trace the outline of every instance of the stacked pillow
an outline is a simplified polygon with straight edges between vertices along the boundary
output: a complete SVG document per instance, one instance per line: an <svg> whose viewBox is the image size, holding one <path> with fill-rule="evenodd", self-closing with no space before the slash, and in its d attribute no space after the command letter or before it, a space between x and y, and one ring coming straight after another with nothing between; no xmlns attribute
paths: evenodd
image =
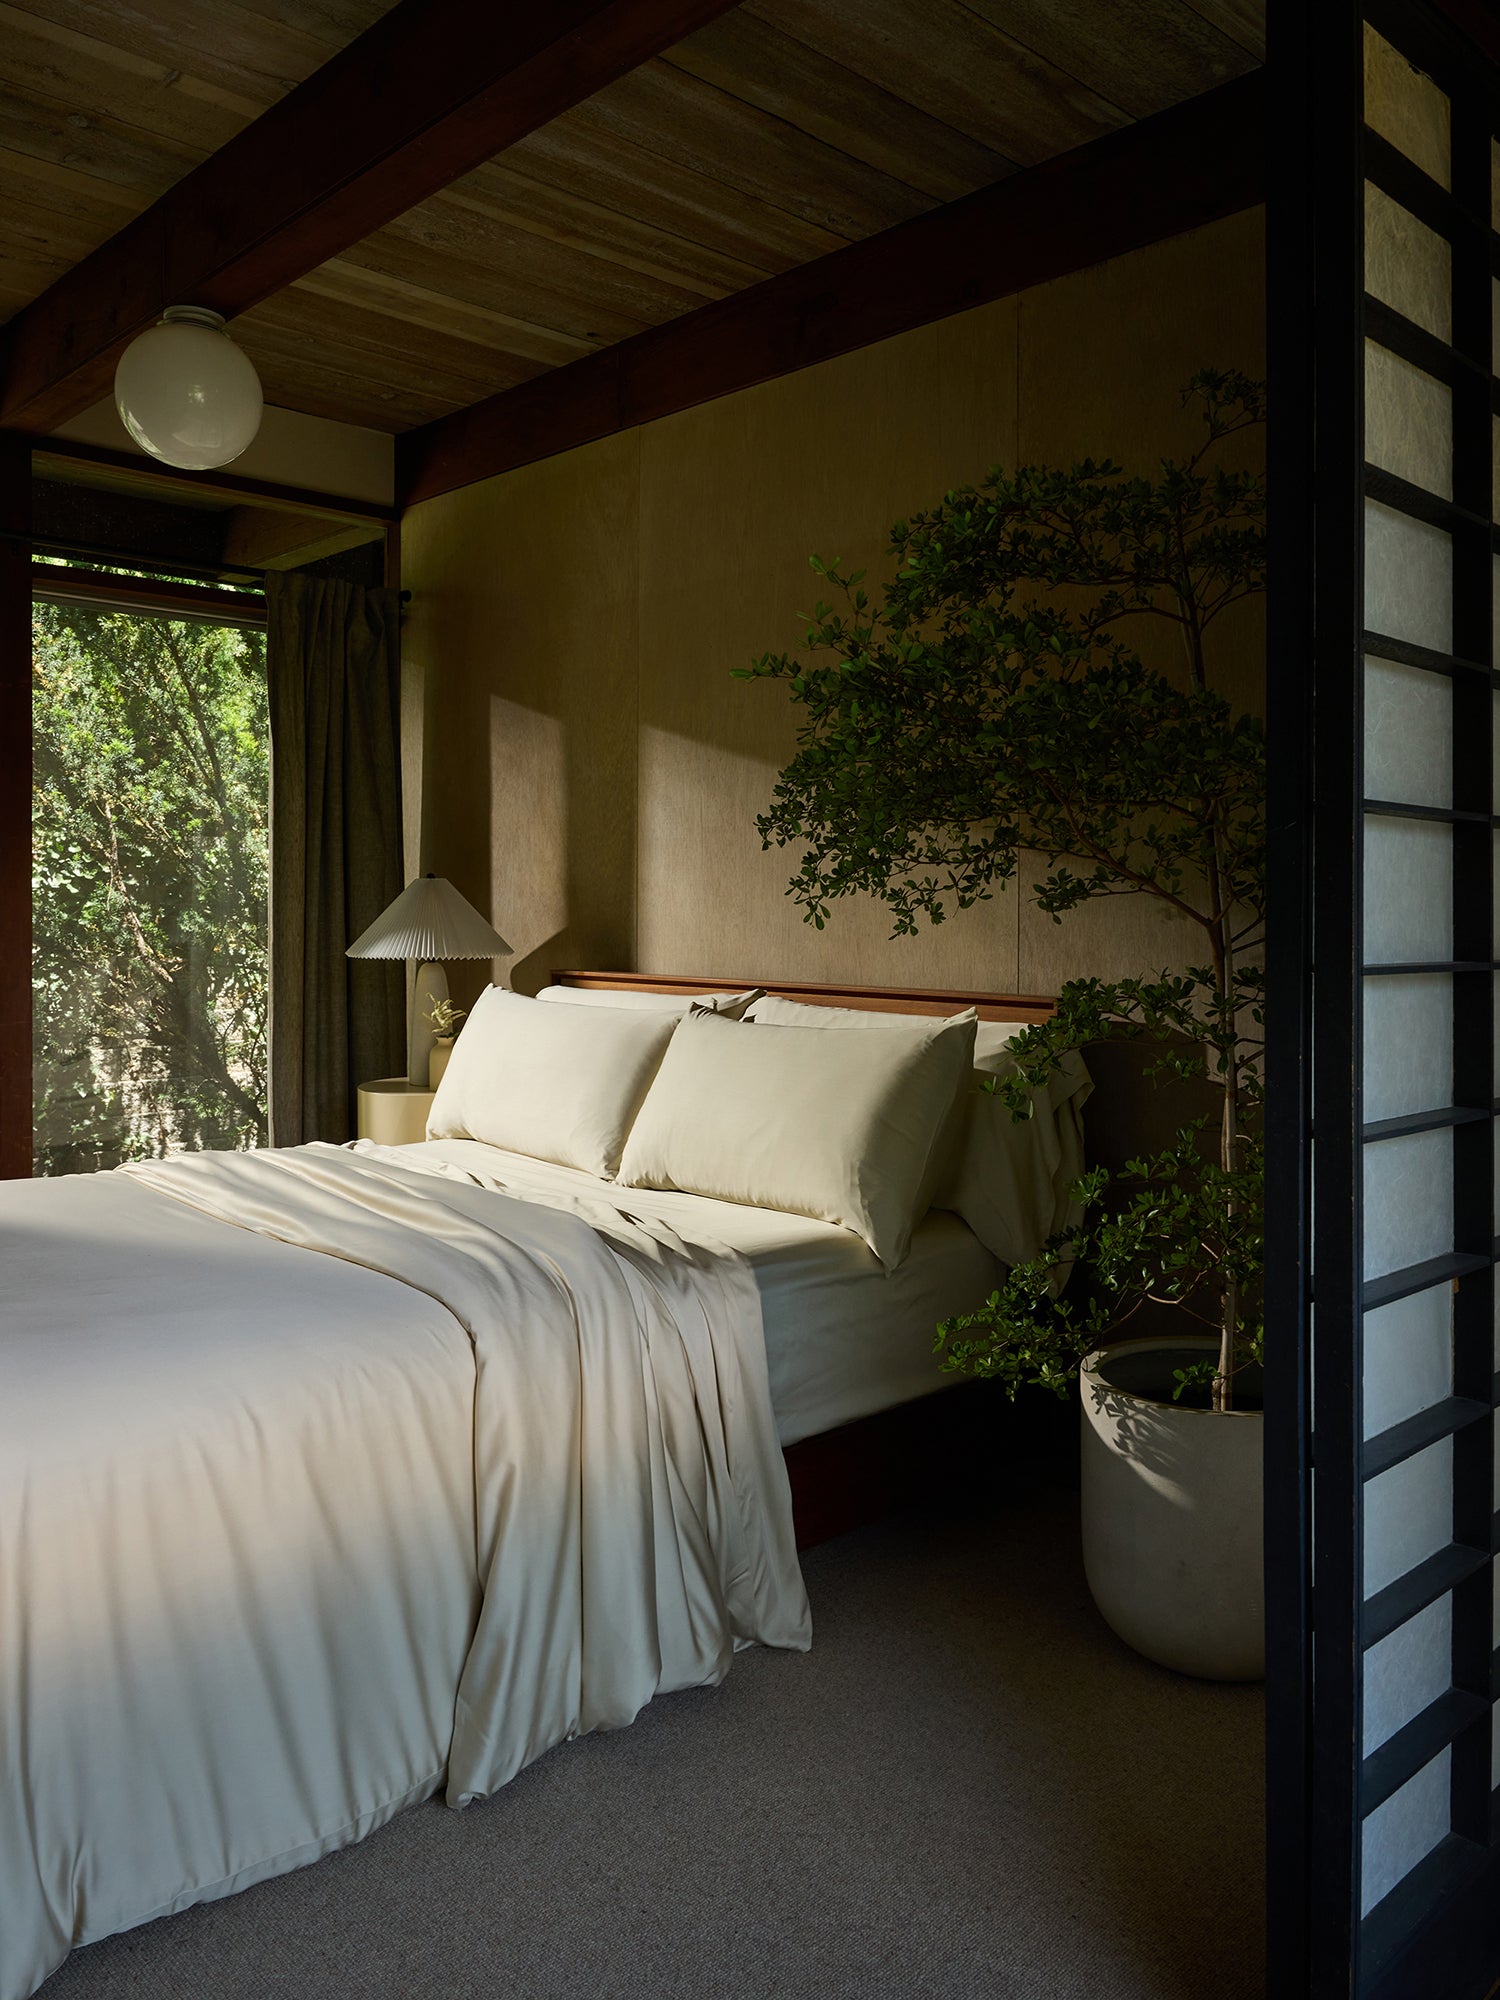
<svg viewBox="0 0 1500 2000"><path fill-rule="evenodd" d="M752 1003L764 997L758 987L738 992L706 993L692 996L637 989L593 989L551 985L541 990L537 998L545 1002L591 1006L603 1006L671 1014L681 1016L696 1010L723 1014L733 1019L741 1019Z"/></svg>
<svg viewBox="0 0 1500 2000"><path fill-rule="evenodd" d="M973 1074L957 1094L953 1114L945 1130L930 1189L931 1205L957 1212L998 1259L1010 1265L1034 1256L1047 1237L1067 1227L1075 1212L1068 1190L1083 1171L1081 1108L1094 1087L1080 1056L1073 1052L1034 1101L1031 1119L1019 1122L984 1083L1013 1066L1008 1046L1025 1022L979 1022L976 1027ZM817 1028L825 1024L907 1036L930 1025L930 1018L883 1011L817 1007L765 995L751 1005L746 1019L762 1026ZM973 1008L951 1018L954 1022L974 1019Z"/></svg>
<svg viewBox="0 0 1500 2000"><path fill-rule="evenodd" d="M686 1000L671 994L597 994L556 987L537 1000L492 987L479 998L458 1039L428 1116L428 1138L463 1137L635 1186L672 1189L811 1216L855 1231L889 1269L905 1256L913 1227L931 1202L956 1210L995 1254L1010 1263L1029 1255L1066 1219L1066 1187L1082 1168L1076 1111L1091 1087L1081 1063L1058 1080L1030 1123L1017 1126L1003 1106L977 1086L984 1071L1000 1069L1019 1023L979 1024L972 1008L946 1019L801 1005L748 992Z"/></svg>
<svg viewBox="0 0 1500 2000"><path fill-rule="evenodd" d="M676 1014L644 1010L553 1006L492 986L481 995L464 1024L434 1098L426 1128L428 1138L463 1137L607 1178L615 1176L628 1133L679 1021Z"/></svg>
<svg viewBox="0 0 1500 2000"><path fill-rule="evenodd" d="M952 1104L973 1063L974 1021L930 1022L920 1031L893 1038L848 1030L791 1026L769 1034L702 1012L681 1020L626 1144L619 1177L628 1185L678 1189L747 1205L805 1214L855 1230L888 1268L904 1258Z"/></svg>

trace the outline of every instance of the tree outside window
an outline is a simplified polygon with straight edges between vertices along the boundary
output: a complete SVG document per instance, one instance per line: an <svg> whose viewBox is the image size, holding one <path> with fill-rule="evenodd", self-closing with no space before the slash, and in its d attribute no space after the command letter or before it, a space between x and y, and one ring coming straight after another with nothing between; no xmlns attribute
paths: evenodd
<svg viewBox="0 0 1500 2000"><path fill-rule="evenodd" d="M263 633L135 613L39 603L34 612L33 968L35 1173L90 1171L183 1149L243 1149L266 1143L268 728Z"/></svg>

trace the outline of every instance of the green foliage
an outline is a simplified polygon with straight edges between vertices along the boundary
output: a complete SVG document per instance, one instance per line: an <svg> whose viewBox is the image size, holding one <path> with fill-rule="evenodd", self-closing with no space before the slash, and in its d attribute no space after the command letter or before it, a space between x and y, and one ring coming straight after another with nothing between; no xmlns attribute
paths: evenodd
<svg viewBox="0 0 1500 2000"><path fill-rule="evenodd" d="M434 1002L431 1008L423 1011L422 1017L431 1024L438 1038L449 1039L455 1035L459 1024L466 1015L467 1010L459 1007L449 999L439 999Z"/></svg>
<svg viewBox="0 0 1500 2000"><path fill-rule="evenodd" d="M268 735L263 640L259 634L139 615L37 604L33 623L35 1116L39 1173L84 1171L177 1148L241 1148L266 1141Z"/></svg>
<svg viewBox="0 0 1500 2000"><path fill-rule="evenodd" d="M1203 371L1184 392L1205 424L1200 450L1143 478L1105 462L999 470L891 531L895 575L876 607L860 573L813 557L813 569L842 595L842 609L819 601L806 625L805 654L767 653L739 676L785 683L800 714L796 751L757 824L765 846L800 846L803 860L787 891L821 929L839 898L868 893L890 906L897 936L982 900L1017 873L1023 852L1045 857L1032 898L1057 921L1084 902L1122 894L1150 896L1193 923L1204 963L1189 973L1065 986L1055 1017L1017 1039L1015 1072L997 1085L1018 1117L1069 1051L1122 1036L1157 1045L1157 1080L1210 1080L1223 1097L1222 1118L1185 1123L1172 1147L1133 1162L1114 1180L1096 1171L1075 1189L1082 1219L1030 1264L1016 1267L984 1309L940 1330L945 1366L1064 1389L1082 1355L1152 1302L1178 1308L1220 1331L1220 1360L1210 1366L1216 1404L1231 1400L1233 1374L1260 1346L1262 968L1265 883L1264 728L1210 682L1206 638L1226 610L1264 589L1264 480L1225 463L1228 441L1264 422L1262 386L1238 374ZM1152 625L1176 634L1183 664L1175 674L1148 664L1133 640ZM1055 1299L1059 1270L1087 1263L1090 1291L1079 1305Z"/></svg>

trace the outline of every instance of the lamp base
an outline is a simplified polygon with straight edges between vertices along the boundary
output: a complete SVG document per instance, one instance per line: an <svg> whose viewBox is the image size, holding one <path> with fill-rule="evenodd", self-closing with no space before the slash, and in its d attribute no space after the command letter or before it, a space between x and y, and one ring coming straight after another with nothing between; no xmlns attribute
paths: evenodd
<svg viewBox="0 0 1500 2000"><path fill-rule="evenodd" d="M424 962L417 967L409 1010L408 1063L408 1082L415 1088L424 1090L428 1088L430 1054L437 1038L431 1022L423 1017L438 1000L446 1000L451 996L444 968L436 963Z"/></svg>

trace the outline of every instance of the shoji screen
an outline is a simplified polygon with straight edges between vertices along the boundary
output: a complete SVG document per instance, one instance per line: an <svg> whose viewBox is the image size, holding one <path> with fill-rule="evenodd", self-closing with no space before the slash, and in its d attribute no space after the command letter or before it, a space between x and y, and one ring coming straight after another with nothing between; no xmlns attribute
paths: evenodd
<svg viewBox="0 0 1500 2000"><path fill-rule="evenodd" d="M1500 1974L1486 1967L1500 1887L1495 1840L1500 1781L1496 1487L1497 827L1496 529L1500 152L1493 75L1481 52L1422 0L1319 1L1325 104L1310 89L1304 110L1349 128L1321 132L1311 314L1314 568L1308 690L1281 687L1281 723L1299 705L1311 727L1304 944L1312 963L1299 1060L1312 1078L1302 1156L1311 1163L1301 1302L1310 1360L1306 1606L1311 1699L1305 1743L1311 1805L1306 1843L1308 1991L1366 1996L1482 1995ZM1273 718L1273 757L1292 743Z"/></svg>

